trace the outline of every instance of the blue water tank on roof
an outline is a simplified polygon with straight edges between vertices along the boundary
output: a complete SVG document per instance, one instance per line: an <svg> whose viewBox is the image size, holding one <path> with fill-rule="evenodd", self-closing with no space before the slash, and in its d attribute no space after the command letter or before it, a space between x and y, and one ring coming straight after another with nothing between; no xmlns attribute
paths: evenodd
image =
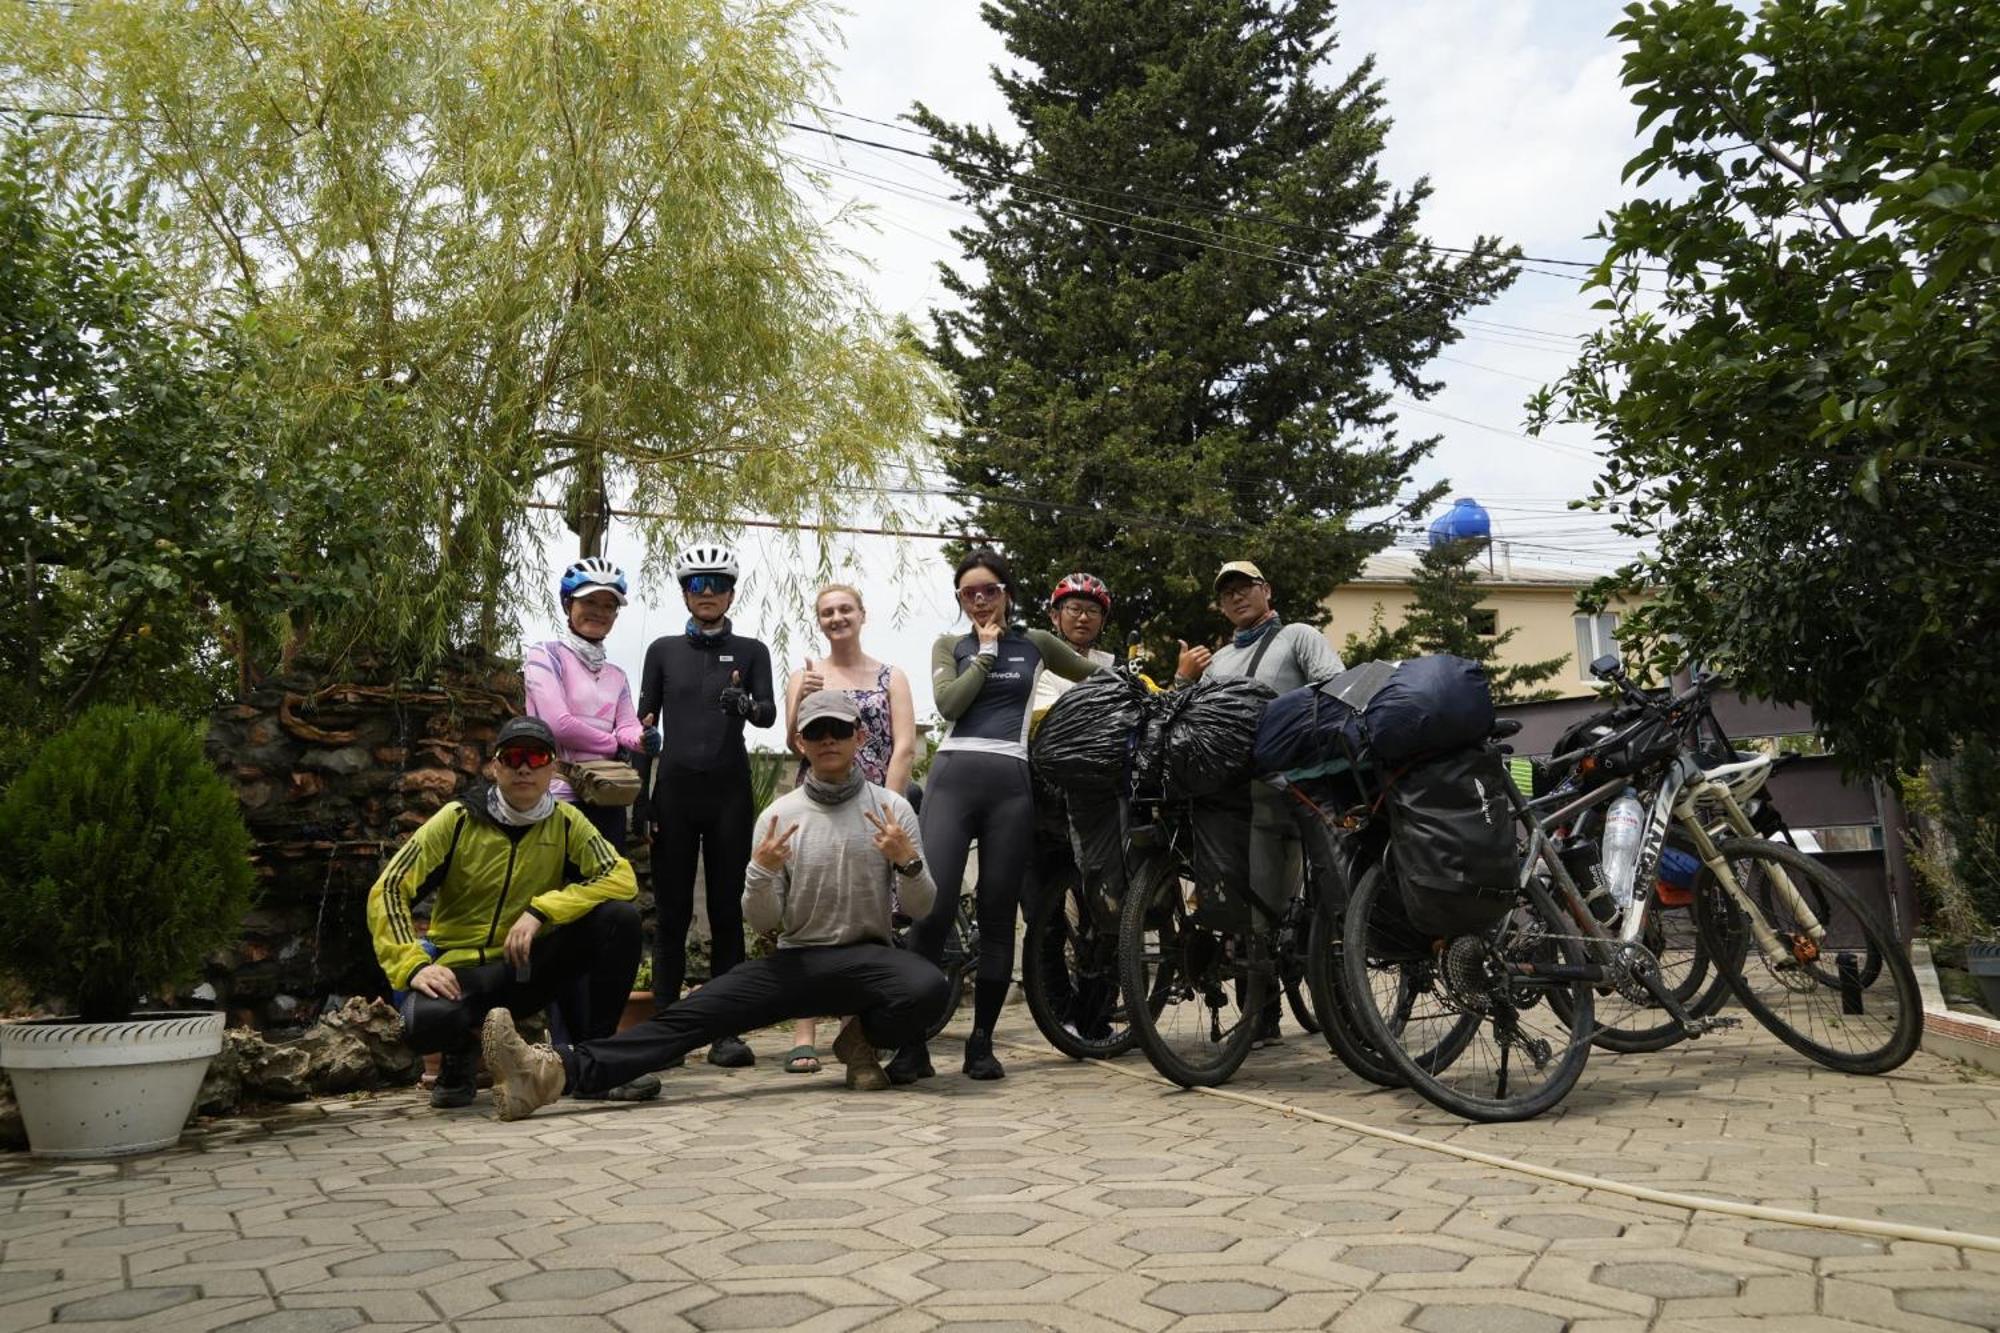
<svg viewBox="0 0 2000 1333"><path fill-rule="evenodd" d="M1491 540L1491 521L1488 512L1471 497L1462 497L1455 501L1451 509L1432 522L1428 531L1430 544L1434 546L1471 539L1486 541Z"/></svg>

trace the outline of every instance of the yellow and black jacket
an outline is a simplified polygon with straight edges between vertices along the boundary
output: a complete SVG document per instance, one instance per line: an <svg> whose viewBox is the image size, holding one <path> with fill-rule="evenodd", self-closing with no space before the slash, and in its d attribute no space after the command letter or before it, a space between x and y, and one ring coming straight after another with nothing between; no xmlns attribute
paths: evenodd
<svg viewBox="0 0 2000 1333"><path fill-rule="evenodd" d="M424 823L388 862L368 895L367 917L377 957L393 988L406 989L417 971L434 961L453 968L501 960L506 934L525 911L555 927L575 920L603 902L634 899L637 883L631 866L572 804L557 802L553 815L531 826L509 828L486 813L486 789L482 786L447 804ZM411 916L412 903L434 888L437 892L427 932L420 934Z"/></svg>

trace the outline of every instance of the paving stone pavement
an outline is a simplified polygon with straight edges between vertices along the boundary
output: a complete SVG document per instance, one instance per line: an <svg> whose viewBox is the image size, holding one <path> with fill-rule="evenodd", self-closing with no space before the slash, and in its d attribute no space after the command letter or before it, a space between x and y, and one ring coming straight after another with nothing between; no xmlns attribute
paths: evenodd
<svg viewBox="0 0 2000 1333"><path fill-rule="evenodd" d="M122 1163L63 1165L0 1157L0 1333L55 1324L105 1330L468 1330L983 1329L1140 1330L1415 1329L1433 1333L1613 1333L1649 1329L2000 1329L2000 1254L1683 1210L1539 1179L1069 1062L1041 1048L1007 1049L1008 1079L973 1085L950 1072L911 1091L847 1093L835 1073L787 1077L770 1057L788 1043L772 1032L751 1071L694 1066L667 1075L668 1097L648 1106L566 1103L515 1125L491 1120L487 1097L463 1112L435 1113L413 1092L213 1123L172 1151ZM1816 1069L1759 1032L1723 1034L1655 1056L1597 1056L1563 1109L1529 1125L1465 1126L1406 1095L1364 1088L1303 1035L1254 1055L1231 1087L1327 1114L1621 1181L1720 1198L2000 1235L2000 1083L1923 1055L1887 1078L1845 1078ZM1013 1035L1034 1041L1024 1010L1011 1009Z"/></svg>

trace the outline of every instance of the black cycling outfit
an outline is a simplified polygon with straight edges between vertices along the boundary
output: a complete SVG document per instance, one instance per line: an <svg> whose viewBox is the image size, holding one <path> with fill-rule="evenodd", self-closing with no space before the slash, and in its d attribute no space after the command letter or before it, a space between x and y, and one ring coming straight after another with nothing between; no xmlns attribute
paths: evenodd
<svg viewBox="0 0 2000 1333"><path fill-rule="evenodd" d="M657 915L654 948L655 1009L663 1010L679 998L686 973L686 941L693 918L693 893L698 861L703 868L712 945L712 976L721 976L744 958L741 898L752 845L754 814L749 762L742 735L746 719L724 709L720 696L734 681L751 696L749 724L768 728L777 717L769 652L759 640L736 635L727 622L715 636L684 632L655 639L644 660L638 713L643 717L656 714L664 745L656 763L651 806L653 832L651 875Z"/></svg>
<svg viewBox="0 0 2000 1333"><path fill-rule="evenodd" d="M948 726L928 775L920 819L926 860L939 891L931 912L912 932L919 951L938 961L954 915L970 844L976 840L981 850L976 906L980 937L973 1029L990 1035L1011 982L1017 915L1036 835L1026 747L1036 678L1045 669L1079 681L1099 668L1054 635L1038 629L1009 630L985 653L975 634L941 636L933 648L933 684L937 705Z"/></svg>

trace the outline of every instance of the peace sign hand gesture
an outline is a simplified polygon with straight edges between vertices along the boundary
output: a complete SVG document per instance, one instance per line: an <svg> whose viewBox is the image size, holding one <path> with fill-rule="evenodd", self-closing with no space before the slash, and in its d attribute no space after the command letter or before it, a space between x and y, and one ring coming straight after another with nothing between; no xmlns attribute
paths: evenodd
<svg viewBox="0 0 2000 1333"><path fill-rule="evenodd" d="M780 831L778 821L773 818L765 835L753 852L752 861L760 868L768 872L776 872L782 870L791 858L795 850L791 843L792 838L797 832L800 825L796 822Z"/></svg>
<svg viewBox="0 0 2000 1333"><path fill-rule="evenodd" d="M872 811L864 811L864 816L875 830L873 841L878 851L893 865L905 865L918 858L918 851L907 830L894 817L880 816Z"/></svg>

